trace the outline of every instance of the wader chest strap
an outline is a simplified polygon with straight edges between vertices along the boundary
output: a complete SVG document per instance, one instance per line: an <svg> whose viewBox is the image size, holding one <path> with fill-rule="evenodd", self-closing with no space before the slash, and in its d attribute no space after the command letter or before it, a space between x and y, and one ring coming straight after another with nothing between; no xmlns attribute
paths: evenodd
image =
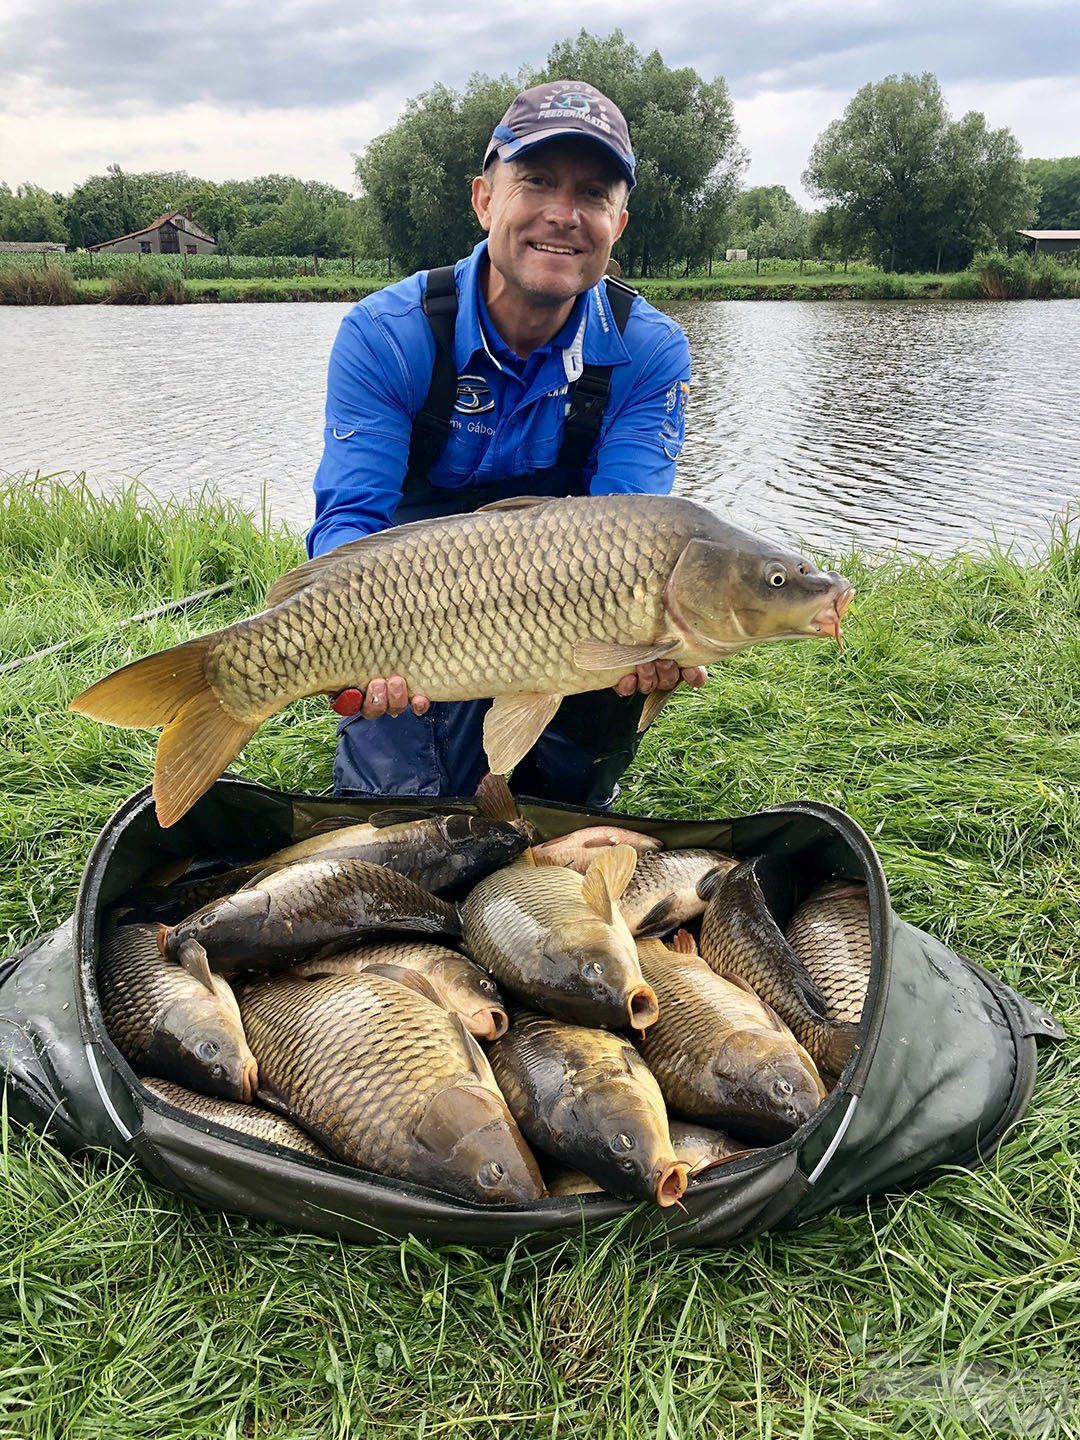
<svg viewBox="0 0 1080 1440"><path fill-rule="evenodd" d="M436 343L436 354L428 394L413 423L408 468L404 484L405 493L426 484L428 473L442 451L450 433L450 419L456 398L458 377L453 348L458 299L453 265L429 270L423 306ZM564 436L556 464L581 472L598 437L610 390L611 366L585 365L579 379L570 386ZM636 290L611 277L606 277L606 294L619 334L624 332Z"/></svg>
<svg viewBox="0 0 1080 1440"><path fill-rule="evenodd" d="M429 270L423 306L437 346L429 390L421 408L414 420L410 443L407 480L414 478L422 483L443 449L450 434L450 418L456 398L457 370L454 358L454 335L458 300L455 279L455 267L451 265Z"/></svg>

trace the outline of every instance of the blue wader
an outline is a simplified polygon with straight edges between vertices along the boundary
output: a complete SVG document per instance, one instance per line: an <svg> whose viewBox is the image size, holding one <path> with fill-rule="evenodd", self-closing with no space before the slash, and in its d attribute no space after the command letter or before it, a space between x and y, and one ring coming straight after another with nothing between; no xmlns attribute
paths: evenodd
<svg viewBox="0 0 1080 1440"><path fill-rule="evenodd" d="M457 371L452 359L453 328L457 299L452 266L429 272L425 306L437 344L431 388L416 420L402 497L393 517L394 524L473 511L484 505L523 494L561 496L586 494L583 466L599 432L610 376L604 368L588 366L571 391L565 438L556 466L503 482L451 490L430 485L427 475L445 442L457 387ZM490 700L433 703L421 718L411 712L369 721L356 714L339 722L333 787L337 796L405 795L470 796L488 768L482 744L483 718ZM618 794L617 780L633 760L639 740L636 729L645 698L639 694L622 698L611 689L568 696L532 749L515 768L510 781L515 793L597 809L608 809ZM633 293L608 281L609 297L620 331L625 323Z"/></svg>

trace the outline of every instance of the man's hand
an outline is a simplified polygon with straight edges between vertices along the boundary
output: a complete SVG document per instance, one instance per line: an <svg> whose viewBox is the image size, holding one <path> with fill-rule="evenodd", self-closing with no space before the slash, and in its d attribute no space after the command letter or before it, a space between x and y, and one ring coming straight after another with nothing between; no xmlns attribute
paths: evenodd
<svg viewBox="0 0 1080 1440"><path fill-rule="evenodd" d="M399 716L409 709L419 716L425 714L430 704L428 697L418 693L410 697L405 679L398 674L386 678L374 677L369 681L366 693L353 689L346 689L330 699L330 705L339 715L348 716L360 713L365 719L375 719L384 715Z"/></svg>
<svg viewBox="0 0 1080 1440"><path fill-rule="evenodd" d="M702 666L680 668L674 661L660 660L638 666L635 671L623 676L612 688L620 695L626 697L638 692L646 695L656 690L673 690L681 681L692 688L701 688L707 682L707 670Z"/></svg>

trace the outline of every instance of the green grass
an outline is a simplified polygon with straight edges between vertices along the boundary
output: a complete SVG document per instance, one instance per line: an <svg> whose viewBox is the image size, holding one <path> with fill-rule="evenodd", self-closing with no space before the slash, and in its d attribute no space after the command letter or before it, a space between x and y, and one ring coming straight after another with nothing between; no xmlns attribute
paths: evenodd
<svg viewBox="0 0 1080 1440"><path fill-rule="evenodd" d="M882 1364L928 1367L947 1382L972 1362L1037 1379L1071 1383L1074 1409L1049 1434L1080 1434L1075 1339L1080 1318L1075 1112L1078 1071L1071 1045L1045 1051L1029 1115L986 1170L938 1175L926 1188L723 1252L650 1256L610 1231L535 1254L494 1255L409 1241L360 1250L237 1217L206 1214L158 1189L128 1163L69 1164L44 1143L9 1140L0 1156L0 1437L454 1437L679 1440L703 1437L971 1436L1001 1432L932 1393L868 1396L864 1386ZM781 799L807 795L842 805L868 829L883 859L897 908L1052 1008L1076 1033L1080 879L1080 535L1075 526L1028 564L1002 554L941 561L838 559L859 588L843 656L823 643L768 647L715 667L707 691L673 700L646 741L623 794L626 810L699 816L743 813ZM0 487L0 662L62 639L91 637L4 677L0 739L0 954L68 914L89 844L115 806L150 775L154 736L98 726L63 710L68 697L117 664L253 611L263 584L300 555L296 537L272 533L209 496L197 507L158 507L145 493L103 503L75 485L42 480ZM305 702L266 724L236 768L271 784L319 790L329 786L334 727L323 702ZM195 611L115 631L121 617L243 573L252 583Z"/></svg>

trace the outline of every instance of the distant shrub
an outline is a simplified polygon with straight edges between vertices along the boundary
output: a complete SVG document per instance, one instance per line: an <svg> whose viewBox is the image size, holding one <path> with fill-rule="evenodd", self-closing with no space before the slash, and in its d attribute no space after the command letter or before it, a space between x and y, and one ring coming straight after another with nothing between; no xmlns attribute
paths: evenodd
<svg viewBox="0 0 1080 1440"><path fill-rule="evenodd" d="M61 305L75 303L78 298L68 270L53 265L46 269L30 269L19 265L9 266L5 264L0 269L0 303L22 305Z"/></svg>
<svg viewBox="0 0 1080 1440"><path fill-rule="evenodd" d="M130 266L110 277L107 304L183 304L187 299L182 279L139 267Z"/></svg>
<svg viewBox="0 0 1080 1440"><path fill-rule="evenodd" d="M1010 255L999 251L977 256L969 269L977 275L982 294L989 299L1046 299L1080 295L1080 285L1071 265L1067 267L1051 256L1032 256L1023 251Z"/></svg>

